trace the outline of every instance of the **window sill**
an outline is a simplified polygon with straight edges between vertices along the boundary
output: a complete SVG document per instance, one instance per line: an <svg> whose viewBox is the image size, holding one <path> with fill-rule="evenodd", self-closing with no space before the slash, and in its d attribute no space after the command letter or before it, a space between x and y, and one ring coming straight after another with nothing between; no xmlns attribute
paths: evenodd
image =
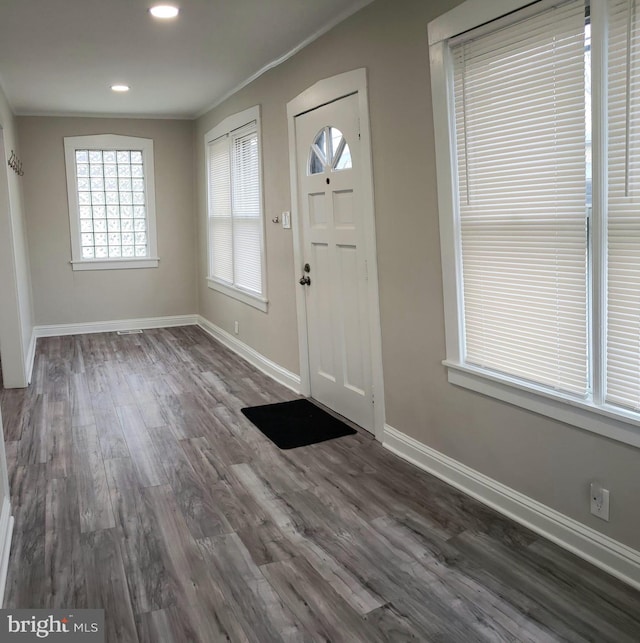
<svg viewBox="0 0 640 643"><path fill-rule="evenodd" d="M527 386L516 380L497 374L490 373L482 369L445 360L443 364L448 368L448 381L453 384L500 400L629 445L640 447L640 416L636 413L604 405L599 407L588 401L575 398L544 389Z"/></svg>
<svg viewBox="0 0 640 643"><path fill-rule="evenodd" d="M158 268L159 263L159 258L142 258L140 259L121 259L99 260L83 260L70 262L74 271L99 270L122 269Z"/></svg>
<svg viewBox="0 0 640 643"><path fill-rule="evenodd" d="M257 295L253 295L247 292L217 281L209 277L207 280L208 287L211 289L219 292L253 307L263 312L267 312L268 306L268 300Z"/></svg>

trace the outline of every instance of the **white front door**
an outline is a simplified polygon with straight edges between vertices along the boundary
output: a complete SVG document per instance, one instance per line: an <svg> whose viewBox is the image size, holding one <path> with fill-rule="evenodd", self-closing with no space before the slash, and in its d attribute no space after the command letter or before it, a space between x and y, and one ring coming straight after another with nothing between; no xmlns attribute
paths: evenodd
<svg viewBox="0 0 640 643"><path fill-rule="evenodd" d="M314 109L295 118L299 208L302 230L303 267L300 275L309 283L298 286L306 290L306 310L311 396L365 429L374 431L370 344L370 325L367 290L367 271L361 190L364 163L361 154L359 136L358 97L354 94Z"/></svg>

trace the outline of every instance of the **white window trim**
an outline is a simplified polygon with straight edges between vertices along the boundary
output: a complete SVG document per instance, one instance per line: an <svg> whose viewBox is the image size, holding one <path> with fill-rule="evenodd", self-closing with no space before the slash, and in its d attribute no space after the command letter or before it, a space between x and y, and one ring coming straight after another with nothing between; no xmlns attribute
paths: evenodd
<svg viewBox="0 0 640 643"><path fill-rule="evenodd" d="M268 311L268 300L266 294L266 261L264 204L263 185L262 140L260 110L259 105L247 109L226 118L204 135L204 150L205 160L207 253L207 284L210 289L221 293L264 312ZM258 141L260 201L261 213L261 260L262 282L262 294L258 295L218 279L211 275L211 265L212 255L209 204L208 153L208 145L215 140L247 125L255 120Z"/></svg>
<svg viewBox="0 0 640 643"><path fill-rule="evenodd" d="M471 29L498 19L507 13L531 5L531 0L511 0L506 10L504 0L467 0L428 24L433 115L436 152L436 163L446 343L446 359L442 363L447 369L450 383L500 400L586 430L640 448L640 414L606 404L600 398L592 401L579 399L466 364L463 360L464 333L462 314L461 252L458 215L456 203L457 181L454 170L456 161L454 102L451 88L452 64L447 40ZM594 235L599 238L602 233L606 165L602 157L605 148L606 128L602 127L602 114L606 114L602 84L605 54L592 27L593 117L593 175ZM601 309L604 287L601 271L593 271L592 325L594 334L602 331ZM604 0L592 0L592 17L604 15ZM593 355L593 378L603 378L597 363L601 355ZM553 0L542 0L524 11L538 11L543 6L553 4ZM593 248L594 255L600 251L596 243Z"/></svg>
<svg viewBox="0 0 640 643"><path fill-rule="evenodd" d="M264 298L225 283L208 276L207 281L208 287L213 290L217 291L253 307L266 313L268 309L268 300Z"/></svg>
<svg viewBox="0 0 640 643"><path fill-rule="evenodd" d="M70 262L74 271L82 270L126 269L139 268L156 268L159 264L155 211L155 192L153 143L150 139L110 134L64 137L65 160L67 179L67 189L70 224L72 258ZM75 160L75 153L77 149L98 150L125 150L138 149L142 151L143 158L146 214L149 256L142 258L95 259L84 259L81 252L77 182Z"/></svg>

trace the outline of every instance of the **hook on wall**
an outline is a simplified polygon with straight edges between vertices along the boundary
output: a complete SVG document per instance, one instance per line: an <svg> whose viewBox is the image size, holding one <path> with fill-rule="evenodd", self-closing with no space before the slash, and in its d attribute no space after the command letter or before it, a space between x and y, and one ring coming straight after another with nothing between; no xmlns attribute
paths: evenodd
<svg viewBox="0 0 640 643"><path fill-rule="evenodd" d="M11 150L11 154L8 162L8 166L19 176L23 176L24 174L22 161L20 161L13 150Z"/></svg>

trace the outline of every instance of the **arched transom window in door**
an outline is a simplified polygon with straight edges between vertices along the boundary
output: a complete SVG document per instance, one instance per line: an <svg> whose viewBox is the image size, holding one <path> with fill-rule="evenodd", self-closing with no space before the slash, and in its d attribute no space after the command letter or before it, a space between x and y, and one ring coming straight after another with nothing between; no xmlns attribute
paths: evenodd
<svg viewBox="0 0 640 643"><path fill-rule="evenodd" d="M308 172L310 175L322 173L326 171L338 171L352 168L352 160L349 146L341 131L333 126L326 126L317 134L311 147L309 159Z"/></svg>

